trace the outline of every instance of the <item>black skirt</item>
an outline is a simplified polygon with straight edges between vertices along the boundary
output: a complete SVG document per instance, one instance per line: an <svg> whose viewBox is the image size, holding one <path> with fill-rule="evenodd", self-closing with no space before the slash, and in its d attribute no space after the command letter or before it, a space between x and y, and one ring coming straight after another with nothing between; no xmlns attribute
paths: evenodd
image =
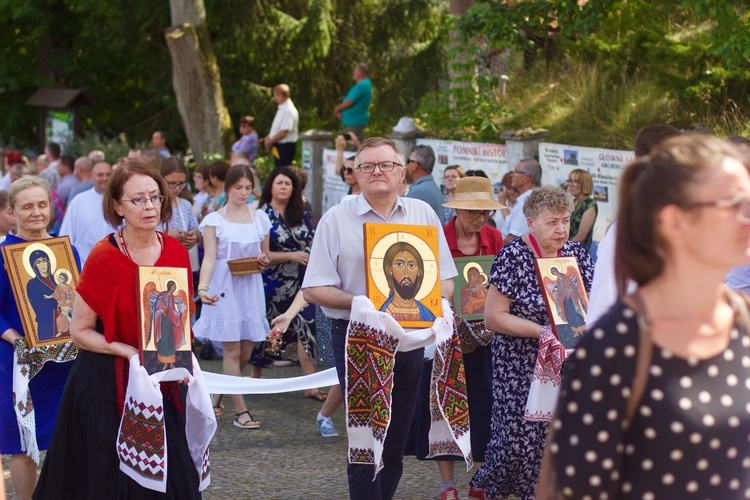
<svg viewBox="0 0 750 500"><path fill-rule="evenodd" d="M164 397L165 419L168 448L167 491L162 493L145 488L120 471L116 443L121 416L117 407L114 362L114 356L81 350L74 364L64 390L54 433L33 498L38 499L165 499L200 499L199 476L191 458L185 434L185 414L177 409L168 399ZM186 387L180 386L181 405L185 407Z"/></svg>

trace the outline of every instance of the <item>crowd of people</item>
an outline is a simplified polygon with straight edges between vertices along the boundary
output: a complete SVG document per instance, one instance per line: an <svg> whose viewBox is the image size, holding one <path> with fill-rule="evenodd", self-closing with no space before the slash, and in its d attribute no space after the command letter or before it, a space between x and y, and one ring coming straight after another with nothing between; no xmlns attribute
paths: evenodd
<svg viewBox="0 0 750 500"><path fill-rule="evenodd" d="M315 214L303 194L307 180L304 170L291 166L296 153L298 114L284 83L272 89L279 108L268 135L259 139L252 115L240 118L240 134L229 159L198 166L191 172L179 156L170 154L163 132L153 132L152 147L132 151L128 158L108 159L98 150L75 160L53 143L32 163L15 154L5 154L6 170L0 188L0 232L5 244L42 241L58 235L69 235L81 276L69 331L79 353L74 363L47 363L29 385L34 402L36 446L49 450L37 482L37 464L25 451L14 405L13 358L28 347L9 277L0 272L0 370L0 450L10 456L11 481L19 498L150 497L154 492L121 471L116 449L133 356L138 352L135 282L138 265L187 268L195 302L189 306L198 347L222 357L222 373L240 377L249 363L255 377L287 351L295 353L303 375L313 374L318 363L336 367L339 385L306 391L305 396L323 403L315 419L322 437L338 436L331 417L344 400L348 431L355 424L350 319L361 312L366 286L363 223L416 224L437 229L437 286L446 303L454 302L455 258L490 256L495 260L487 276L479 267L466 271L467 297L449 327L460 347L475 469L468 498L570 498L667 497L743 498L750 492L748 392L750 376L748 301L736 291L750 283L750 160L741 140L684 134L666 125L645 126L635 139L636 158L621 178L618 219L597 247L592 238L598 213L590 171L572 169L564 186L542 186L542 168L536 159L523 159L494 184L483 171L446 166L441 187L434 175L435 152L420 144L406 154L392 139L364 136L372 90L366 65L357 65L352 76L356 83L334 111L347 130L336 138L336 169L350 194L324 214ZM453 464L466 458L456 447L435 451L432 436L435 344L424 341L391 352L392 385L383 403L387 416L378 463L365 450L349 451L347 470L350 498L390 499L397 492L405 455L436 462L435 492L445 500L458 499ZM534 266L537 259L572 257L581 273L577 286L589 299L588 330L569 357L550 329L550 313ZM186 424L191 380L161 382L168 447L166 498L199 498L204 480ZM540 346L559 358L560 397L553 416L528 418L529 395L540 365ZM232 426L245 430L261 428L243 395L231 395ZM261 145L274 157L275 167L264 179L254 163ZM567 302L562 306L572 328L584 330L583 311ZM30 265L42 283L49 273L49 260L32 252ZM212 394L210 420L223 415L226 406L221 394ZM401 270L408 285L423 278Z"/></svg>

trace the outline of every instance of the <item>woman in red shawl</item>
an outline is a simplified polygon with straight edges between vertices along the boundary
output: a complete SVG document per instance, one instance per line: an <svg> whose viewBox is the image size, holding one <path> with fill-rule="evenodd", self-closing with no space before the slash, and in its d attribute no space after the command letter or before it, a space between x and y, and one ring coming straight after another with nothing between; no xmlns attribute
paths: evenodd
<svg viewBox="0 0 750 500"><path fill-rule="evenodd" d="M164 203L167 188L166 181L155 171L139 160L127 160L110 178L104 195L104 216L111 225L122 229L106 237L95 246L85 263L75 301L71 334L80 351L67 383L58 414L58 421L34 495L35 499L58 498L97 499L105 498L172 499L201 499L199 490L200 478L190 454L185 432L185 385L174 382L161 383L165 416L166 442L168 447L166 493L161 493L145 488L121 471L117 451L117 440L128 380L129 359L138 354L139 323L137 311L136 275L139 266L171 267L189 268L189 259L186 248L175 239L154 230L159 223L165 223L171 218L171 203ZM188 273L189 289L192 289L191 273Z"/></svg>

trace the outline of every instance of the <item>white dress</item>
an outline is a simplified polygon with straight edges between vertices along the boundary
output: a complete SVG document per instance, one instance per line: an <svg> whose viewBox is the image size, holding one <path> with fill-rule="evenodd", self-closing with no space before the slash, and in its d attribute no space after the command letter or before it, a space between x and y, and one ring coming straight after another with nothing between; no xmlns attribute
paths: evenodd
<svg viewBox="0 0 750 500"><path fill-rule="evenodd" d="M218 242L215 266L209 285L209 294L220 298L213 306L203 305L200 318L196 322L193 328L196 337L223 342L246 340L257 342L265 340L269 331L269 326L265 311L265 298L261 274L234 276L230 273L227 260L249 257L257 257L261 252L261 243L270 231L271 223L266 213L262 211L255 212L255 218L252 223L238 223L228 222L224 217L226 210L207 214L199 226L203 234L207 226L215 227Z"/></svg>

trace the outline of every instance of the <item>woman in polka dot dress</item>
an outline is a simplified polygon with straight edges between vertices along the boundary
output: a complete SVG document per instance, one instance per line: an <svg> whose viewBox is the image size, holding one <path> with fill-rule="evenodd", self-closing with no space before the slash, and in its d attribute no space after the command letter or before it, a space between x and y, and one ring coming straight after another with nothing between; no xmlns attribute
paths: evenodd
<svg viewBox="0 0 750 500"><path fill-rule="evenodd" d="M636 160L622 175L616 265L619 282L631 279L639 285L638 295L617 303L599 320L567 363L550 449L558 489L566 498L719 499L749 498L750 490L750 340L746 318L748 309L746 299L723 287L723 279L730 268L750 262L750 175L734 147L713 137L691 136L668 139L649 156ZM625 416L633 388L639 342L639 325L643 325L653 348L648 364L648 377L631 421Z"/></svg>
<svg viewBox="0 0 750 500"><path fill-rule="evenodd" d="M539 330L550 322L534 269L534 260L538 257L573 256L577 259L586 291L590 290L593 268L591 259L583 246L576 242L568 242L570 217L573 206L572 197L561 189L553 187L543 187L534 191L525 202L523 211L529 222L530 234L513 240L502 248L493 265L485 310L486 327L498 332L491 341L493 388L493 402L490 440L483 463L470 483L475 488L485 488L485 498L504 498L510 495L518 495L524 500L533 499L547 431L547 422L524 420L524 412L537 355Z"/></svg>

